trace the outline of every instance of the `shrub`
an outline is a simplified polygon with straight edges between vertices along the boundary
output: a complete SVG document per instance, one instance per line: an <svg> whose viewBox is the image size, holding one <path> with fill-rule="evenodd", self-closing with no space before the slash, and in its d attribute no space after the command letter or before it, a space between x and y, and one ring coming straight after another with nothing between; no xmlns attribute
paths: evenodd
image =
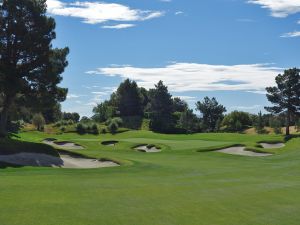
<svg viewBox="0 0 300 225"><path fill-rule="evenodd" d="M107 132L106 128L102 128L100 132L102 134L106 134Z"/></svg>
<svg viewBox="0 0 300 225"><path fill-rule="evenodd" d="M37 128L38 131L43 131L45 123L45 120L42 114L35 114L33 117L32 121L33 125Z"/></svg>
<svg viewBox="0 0 300 225"><path fill-rule="evenodd" d="M296 128L297 132L300 132L300 119L298 119L298 121L296 123Z"/></svg>
<svg viewBox="0 0 300 225"><path fill-rule="evenodd" d="M66 126L65 128L64 126L59 129L63 132L67 131L66 130Z"/></svg>
<svg viewBox="0 0 300 225"><path fill-rule="evenodd" d="M245 128L251 125L251 119L249 113L244 112L240 111L234 111L225 116L225 117L222 122L222 126L226 126L227 130L232 131L241 131Z"/></svg>
<svg viewBox="0 0 300 225"><path fill-rule="evenodd" d="M76 129L77 133L81 134L85 134L87 129L86 128L83 124L79 123L78 125L77 123Z"/></svg>
<svg viewBox="0 0 300 225"><path fill-rule="evenodd" d="M91 128L91 133L95 134L99 134L99 132L97 124L93 124Z"/></svg>
<svg viewBox="0 0 300 225"><path fill-rule="evenodd" d="M271 118L269 121L270 127L273 128L275 134L281 134L282 132L282 125L280 120L276 118Z"/></svg>
<svg viewBox="0 0 300 225"><path fill-rule="evenodd" d="M115 134L117 131L119 127L117 123L115 121L111 121L109 125L108 123L108 130L111 132L109 133Z"/></svg>

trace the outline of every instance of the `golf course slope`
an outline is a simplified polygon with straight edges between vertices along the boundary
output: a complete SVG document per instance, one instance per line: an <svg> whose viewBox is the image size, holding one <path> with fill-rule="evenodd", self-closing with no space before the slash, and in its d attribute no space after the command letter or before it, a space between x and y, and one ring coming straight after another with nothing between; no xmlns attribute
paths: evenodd
<svg viewBox="0 0 300 225"><path fill-rule="evenodd" d="M70 133L50 136L60 141L69 141L85 147L84 149L68 150L71 154L78 154L90 159L106 159L121 165L116 167L83 169L40 167L17 167L1 161L0 178L0 225L55 225L59 224L72 225L227 225L300 225L300 138L293 138L286 142L284 147L275 149L266 149L259 147L259 143L284 143L284 137L279 135L209 134L177 135L166 135L143 131L130 131L119 134L81 135ZM64 151L42 143L44 139L49 138L47 134L39 132L25 132L12 139L0 142L0 151L1 157L17 150L22 152L51 155L55 157L59 154L63 155ZM239 145L256 152L271 154L265 157L255 157L226 154L215 151ZM145 144L159 146L162 152L148 154L135 151L134 147ZM112 140L119 141L114 147L106 146L100 143Z"/></svg>

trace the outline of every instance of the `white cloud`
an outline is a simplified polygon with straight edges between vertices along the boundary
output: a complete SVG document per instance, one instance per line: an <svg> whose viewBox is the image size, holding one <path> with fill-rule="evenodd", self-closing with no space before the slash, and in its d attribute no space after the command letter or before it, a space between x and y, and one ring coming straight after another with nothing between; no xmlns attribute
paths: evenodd
<svg viewBox="0 0 300 225"><path fill-rule="evenodd" d="M251 110L258 109L264 107L261 105L255 105L251 106L231 106L230 109L241 110Z"/></svg>
<svg viewBox="0 0 300 225"><path fill-rule="evenodd" d="M123 29L133 27L136 25L134 24L118 24L116 25L110 25L102 26L102 28L107 29Z"/></svg>
<svg viewBox="0 0 300 225"><path fill-rule="evenodd" d="M177 11L176 10L175 15L181 15L185 13L182 11Z"/></svg>
<svg viewBox="0 0 300 225"><path fill-rule="evenodd" d="M74 94L68 94L67 97L67 99L71 99L78 98L81 96Z"/></svg>
<svg viewBox="0 0 300 225"><path fill-rule="evenodd" d="M172 96L175 98L180 98L180 99L188 102L192 102L196 101L196 97L190 96Z"/></svg>
<svg viewBox="0 0 300 225"><path fill-rule="evenodd" d="M108 76L118 76L122 78L128 78L136 81L141 86L147 88L152 88L159 80L163 80L165 84L169 87L170 91L176 92L193 91L239 90L242 91L263 91L268 86L273 86L275 83L274 79L283 69L281 68L273 67L269 64L231 65L233 66L219 65L212 65L192 63L174 63L164 67L156 68L139 68L130 66L128 67L114 67L100 68L95 71L89 71L89 74L98 74Z"/></svg>
<svg viewBox="0 0 300 225"><path fill-rule="evenodd" d="M159 17L163 16L165 12L159 11L144 10L136 9L132 9L125 5L114 3L108 3L97 1L99 2L77 1L72 3L68 2L69 3L58 0L47 0L48 12L53 15L57 15L62 16L79 18L83 20L83 22L90 24L98 24L108 22L116 21L120 22L131 21L141 21L148 20Z"/></svg>
<svg viewBox="0 0 300 225"><path fill-rule="evenodd" d="M300 37L300 31L293 31L295 32L291 32L281 35L282 38L287 38Z"/></svg>
<svg viewBox="0 0 300 225"><path fill-rule="evenodd" d="M283 18L289 16L287 15L295 14L300 12L300 1L298 0L248 0L248 3L260 5L263 7L261 8L266 8L270 10L273 17L278 17Z"/></svg>

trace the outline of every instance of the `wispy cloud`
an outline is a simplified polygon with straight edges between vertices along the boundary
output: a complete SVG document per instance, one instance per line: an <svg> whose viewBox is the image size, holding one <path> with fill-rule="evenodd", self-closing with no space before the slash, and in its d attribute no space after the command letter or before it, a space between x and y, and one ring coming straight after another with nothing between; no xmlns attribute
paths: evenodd
<svg viewBox="0 0 300 225"><path fill-rule="evenodd" d="M185 13L182 11L177 11L176 10L175 15L181 15Z"/></svg>
<svg viewBox="0 0 300 225"><path fill-rule="evenodd" d="M231 106L230 109L241 110L253 110L258 109L264 107L261 105L255 105L251 106Z"/></svg>
<svg viewBox="0 0 300 225"><path fill-rule="evenodd" d="M135 24L119 24L115 25L110 25L102 26L102 28L107 29L124 29L136 26Z"/></svg>
<svg viewBox="0 0 300 225"><path fill-rule="evenodd" d="M80 95L72 94L68 94L67 97L67 99L73 99L81 97Z"/></svg>
<svg viewBox="0 0 300 225"><path fill-rule="evenodd" d="M282 38L287 38L300 37L300 31L293 31L295 32L291 32L281 35Z"/></svg>
<svg viewBox="0 0 300 225"><path fill-rule="evenodd" d="M274 78L284 69L275 67L269 64L232 65L231 66L225 65L212 65L192 63L173 63L164 67L156 68L141 68L129 66L130 67L115 67L99 68L94 71L89 71L89 74L98 74L108 76L119 76L122 78L129 78L137 81L139 85L148 88L153 88L154 84L161 80L163 80L166 85L168 85L170 90L174 92L195 91L205 91L228 90L253 91L263 91L267 86L271 86L275 85Z"/></svg>
<svg viewBox="0 0 300 225"><path fill-rule="evenodd" d="M278 17L282 18L287 17L287 16L292 14L299 13L300 11L300 1L298 0L248 0L248 3L254 4L261 5L262 8L266 8L270 10L273 17Z"/></svg>
<svg viewBox="0 0 300 225"><path fill-rule="evenodd" d="M107 22L126 22L143 21L152 19L160 17L164 15L164 12L160 11L145 10L137 9L133 9L125 5L114 3L108 3L97 1L99 2L78 1L70 3L71 2L64 2L60 0L47 0L48 13L54 15L79 18L83 20L84 23L93 24L99 24ZM120 25L109 26L104 26L104 28L113 28L118 29L131 27L134 25L125 24Z"/></svg>

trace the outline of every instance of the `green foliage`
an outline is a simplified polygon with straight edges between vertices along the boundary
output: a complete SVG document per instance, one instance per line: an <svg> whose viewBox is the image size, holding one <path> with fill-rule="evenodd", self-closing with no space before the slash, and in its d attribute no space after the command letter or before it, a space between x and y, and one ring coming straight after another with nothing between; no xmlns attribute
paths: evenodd
<svg viewBox="0 0 300 225"><path fill-rule="evenodd" d="M93 108L93 112L94 114L92 118L97 122L101 122L100 123L107 121L110 118L114 117L116 114L116 107L110 105L110 101L104 101L104 102L99 104L95 107Z"/></svg>
<svg viewBox="0 0 300 225"><path fill-rule="evenodd" d="M245 128L249 126L251 126L252 122L250 116L250 114L245 112L239 111L234 111L225 116L222 122L222 126L226 126L226 129L230 131L234 131L236 132L241 131Z"/></svg>
<svg viewBox="0 0 300 225"><path fill-rule="evenodd" d="M35 114L33 117L32 121L33 125L37 128L38 131L42 131L44 130L45 120L42 114Z"/></svg>
<svg viewBox="0 0 300 225"><path fill-rule="evenodd" d="M112 120L108 125L108 129L110 133L115 134L116 134L119 127L118 123L116 123L116 122Z"/></svg>
<svg viewBox="0 0 300 225"><path fill-rule="evenodd" d="M10 110L13 105L19 107L24 106L35 109L35 111L40 112L53 107L59 102L64 101L68 90L57 86L62 80L61 75L68 63L66 59L69 52L68 48L62 49L53 49L51 42L56 38L55 29L55 23L54 19L47 16L46 4L45 0L38 1L28 0L3 0L0 6L0 80L0 91L3 100L0 124L0 132L6 135L6 126Z"/></svg>
<svg viewBox="0 0 300 225"><path fill-rule="evenodd" d="M132 81L128 79L125 80L125 81L121 83L116 92L116 107L117 107L121 117L134 116L139 116L143 115L143 109L142 105L143 101L143 96L140 91L135 81Z"/></svg>
<svg viewBox="0 0 300 225"><path fill-rule="evenodd" d="M269 124L271 128L273 128L275 134L281 134L282 132L282 124L280 120L278 118L274 117L272 118L270 118Z"/></svg>
<svg viewBox="0 0 300 225"><path fill-rule="evenodd" d="M181 113L180 118L178 122L178 127L181 129L185 130L186 133L191 133L197 131L198 127L198 119L194 113L193 114L193 110L191 110L187 109L187 110Z"/></svg>
<svg viewBox="0 0 300 225"><path fill-rule="evenodd" d="M285 69L284 74L279 74L276 78L276 82L277 86L271 87L266 87L267 93L267 97L270 102L275 105L272 107L265 107L266 110L272 113L277 114L284 112L286 117L286 135L290 134L289 128L291 121L291 117L296 114L300 112L300 69L295 68L286 70Z"/></svg>
<svg viewBox="0 0 300 225"><path fill-rule="evenodd" d="M71 122L75 123L79 122L80 118L80 115L78 113L74 112L75 113L69 113L66 112L62 113L62 119L66 121L73 121Z"/></svg>
<svg viewBox="0 0 300 225"><path fill-rule="evenodd" d="M226 112L226 108L223 105L219 104L217 100L214 98L210 99L209 97L205 97L203 101L203 102L198 101L196 104L197 110L201 112L202 116L202 129L209 132L212 131L216 131L217 125L218 120L222 120L224 116L222 114Z"/></svg>
<svg viewBox="0 0 300 225"><path fill-rule="evenodd" d="M107 127L109 132L113 134L116 134L119 128L123 123L123 120L121 118L117 117L110 119L107 121L106 122Z"/></svg>
<svg viewBox="0 0 300 225"><path fill-rule="evenodd" d="M265 125L263 119L262 112L259 112L258 116L255 122L254 121L254 126L257 133L260 134L265 133L265 128L264 130Z"/></svg>
<svg viewBox="0 0 300 225"><path fill-rule="evenodd" d="M300 120L299 118L296 122L296 128L297 132L300 132Z"/></svg>
<svg viewBox="0 0 300 225"><path fill-rule="evenodd" d="M150 126L151 130L161 132L172 132L175 126L175 124L173 120L173 102L172 97L168 90L167 86L164 85L162 81L159 81L157 85L155 85L155 89L151 89L149 92L150 100L149 115L150 113Z"/></svg>
<svg viewBox="0 0 300 225"><path fill-rule="evenodd" d="M93 134L98 135L99 133L99 129L97 125L98 124L92 123L93 124L85 123L87 124L82 123L78 123L76 126L76 129L77 133L82 135L85 134Z"/></svg>

